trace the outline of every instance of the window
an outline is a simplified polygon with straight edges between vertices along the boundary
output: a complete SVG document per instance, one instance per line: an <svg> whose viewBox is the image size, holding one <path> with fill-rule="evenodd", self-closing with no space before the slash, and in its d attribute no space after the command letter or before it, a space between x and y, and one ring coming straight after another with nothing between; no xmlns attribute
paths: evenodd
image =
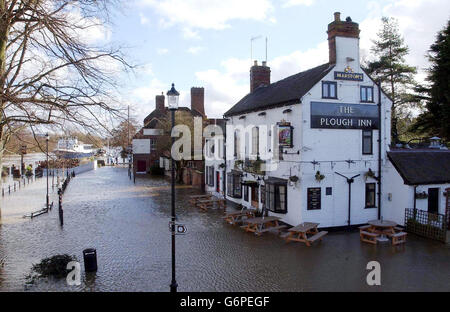
<svg viewBox="0 0 450 312"><path fill-rule="evenodd" d="M374 101L373 93L374 93L373 87L363 86L361 86L361 93L360 91L361 98L361 102L368 102L373 103Z"/></svg>
<svg viewBox="0 0 450 312"><path fill-rule="evenodd" d="M322 98L327 99L337 99L337 83L335 82L322 82Z"/></svg>
<svg viewBox="0 0 450 312"><path fill-rule="evenodd" d="M242 198L242 190L241 179L241 175L237 173L228 173L227 176L227 195L231 197L239 199L240 198Z"/></svg>
<svg viewBox="0 0 450 312"><path fill-rule="evenodd" d="M271 211L275 213L279 213L286 214L287 212L287 184L278 184L266 183L265 188L265 193L266 197L265 200L266 208Z"/></svg>
<svg viewBox="0 0 450 312"><path fill-rule="evenodd" d="M257 156L259 156L259 128L257 127L253 127L252 132L252 155Z"/></svg>
<svg viewBox="0 0 450 312"><path fill-rule="evenodd" d="M307 210L320 210L321 208L321 188L308 188L307 191Z"/></svg>
<svg viewBox="0 0 450 312"><path fill-rule="evenodd" d="M366 205L365 203L366 208L376 208L375 199L376 188L376 184L374 183L367 183L366 186L365 199Z"/></svg>
<svg viewBox="0 0 450 312"><path fill-rule="evenodd" d="M372 130L363 130L362 133L362 154L365 155L372 155L373 153L373 134Z"/></svg>
<svg viewBox="0 0 450 312"><path fill-rule="evenodd" d="M209 166L209 171L208 173L209 177L209 181L208 185L210 186L214 186L214 168L212 165L210 168Z"/></svg>
<svg viewBox="0 0 450 312"><path fill-rule="evenodd" d="M234 157L239 158L238 156L240 153L240 144L239 131L235 131L234 136Z"/></svg>
<svg viewBox="0 0 450 312"><path fill-rule="evenodd" d="M326 194L327 196L331 196L332 194L332 187L327 187L326 190Z"/></svg>
<svg viewBox="0 0 450 312"><path fill-rule="evenodd" d="M150 151L155 151L156 149L156 139L150 139Z"/></svg>
<svg viewBox="0 0 450 312"><path fill-rule="evenodd" d="M246 184L244 187L244 201L248 202L249 201L249 197L248 195L249 193L248 190L249 192L248 188L249 188Z"/></svg>

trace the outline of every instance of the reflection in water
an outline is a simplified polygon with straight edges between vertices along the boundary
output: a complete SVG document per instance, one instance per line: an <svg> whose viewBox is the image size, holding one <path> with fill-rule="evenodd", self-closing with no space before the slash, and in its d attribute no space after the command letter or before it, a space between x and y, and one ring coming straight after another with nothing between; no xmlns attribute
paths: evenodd
<svg viewBox="0 0 450 312"><path fill-rule="evenodd" d="M360 243L358 233L333 233L328 235L322 243L309 248L301 244L287 244L275 235L269 234L259 237L245 233L240 228L225 224L221 218L222 212L217 210L201 213L187 202L188 196L200 193L190 187L180 186L177 190L177 212L179 221L187 225L188 235L177 236L177 280L180 291L307 291L434 290L450 290L449 283L450 269L448 265L450 254L449 246L409 236L407 245L399 248L388 245L373 246ZM135 186L128 178L126 168L103 168L98 170L79 175L71 182L64 196L64 227L60 228L57 209L36 219L3 224L0 228L0 258L5 258L5 266L0 271L0 291L24 290L25 276L30 273L31 265L46 257L64 253L76 255L82 266L82 285L78 287L67 286L65 280L40 281L30 286L29 291L57 290L64 291L168 291L170 282L170 233L168 227L170 216L170 191L169 182L163 178L151 179L138 178ZM366 285L367 262L378 259L382 267L382 286L376 289ZM81 251L87 248L97 248L98 271L94 274L85 275ZM26 200L32 202L35 198L31 197Z"/></svg>

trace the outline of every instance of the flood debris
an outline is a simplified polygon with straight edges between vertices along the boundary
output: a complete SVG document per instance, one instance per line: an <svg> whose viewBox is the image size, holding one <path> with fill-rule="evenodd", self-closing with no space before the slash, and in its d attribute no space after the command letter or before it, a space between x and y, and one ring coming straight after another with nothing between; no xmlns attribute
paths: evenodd
<svg viewBox="0 0 450 312"><path fill-rule="evenodd" d="M66 278L68 273L71 271L67 269L67 264L72 261L77 261L76 256L71 256L67 254L63 254L61 255L57 255L41 260L41 262L37 264L33 264L31 272L26 278L27 280L25 287L26 289L36 282L36 280L41 278L48 279L48 278L55 279L59 279Z"/></svg>

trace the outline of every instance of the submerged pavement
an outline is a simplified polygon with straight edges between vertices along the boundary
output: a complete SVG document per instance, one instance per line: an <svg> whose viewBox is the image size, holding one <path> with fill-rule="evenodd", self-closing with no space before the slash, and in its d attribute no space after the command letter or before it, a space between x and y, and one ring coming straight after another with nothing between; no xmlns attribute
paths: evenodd
<svg viewBox="0 0 450 312"><path fill-rule="evenodd" d="M64 196L64 227L60 228L57 209L36 219L2 224L0 228L0 259L4 260L0 268L0 291L168 291L171 278L170 235L168 224L170 217L170 182L162 178L137 178L135 186L128 178L127 169L107 167L79 175L71 181ZM309 248L300 243L286 243L274 234L268 233L259 238L223 222L221 211L215 209L203 214L188 203L188 197L200 191L181 185L177 189L177 212L179 222L187 225L188 235L177 236L177 280L180 291L450 291L450 246L410 235L406 245L394 247L389 244L375 246L359 242L359 233L340 232L328 234L321 243ZM75 255L82 264L82 286L68 286L65 280L41 280L29 286L25 286L32 265L44 258L63 253ZM88 276L84 274L82 249L97 248L98 260L98 273ZM367 286L367 262L376 260L381 263L381 286Z"/></svg>

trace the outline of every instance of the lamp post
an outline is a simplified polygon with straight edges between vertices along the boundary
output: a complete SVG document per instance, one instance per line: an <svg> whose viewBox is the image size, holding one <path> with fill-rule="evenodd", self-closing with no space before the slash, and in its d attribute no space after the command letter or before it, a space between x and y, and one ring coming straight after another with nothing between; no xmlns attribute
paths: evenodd
<svg viewBox="0 0 450 312"><path fill-rule="evenodd" d="M48 211L49 205L49 168L49 154L48 147L49 139L49 135L47 132L45 136L46 140L46 158L47 164L46 169L47 185L46 202L46 207Z"/></svg>
<svg viewBox="0 0 450 312"><path fill-rule="evenodd" d="M171 171L171 218L172 252L172 279L170 287L170 292L177 292L178 285L176 281L175 266L175 224L176 220L175 201L175 164L174 155L171 155L172 160L171 161L172 166ZM171 130L173 130L175 123L175 112L178 108L179 96L179 91L178 93L172 83L172 88L167 92L168 100L168 106L171 113ZM171 134L171 141L173 146L175 139Z"/></svg>

